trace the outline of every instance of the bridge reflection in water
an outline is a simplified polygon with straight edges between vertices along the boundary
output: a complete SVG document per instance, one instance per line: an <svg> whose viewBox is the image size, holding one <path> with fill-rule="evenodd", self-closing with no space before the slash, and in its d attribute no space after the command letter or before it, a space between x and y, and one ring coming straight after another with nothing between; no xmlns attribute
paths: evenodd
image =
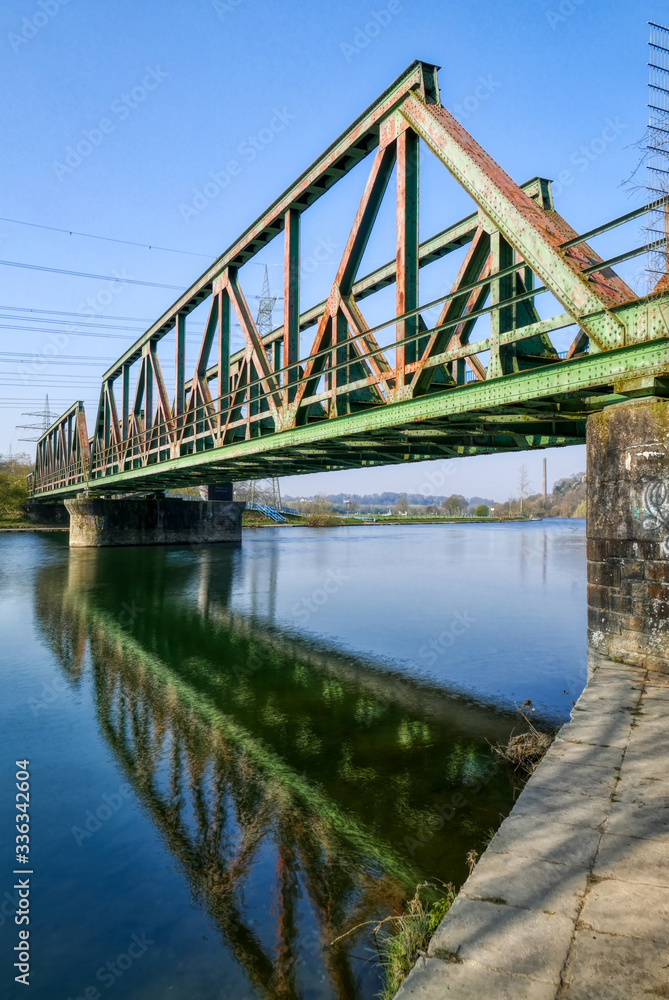
<svg viewBox="0 0 669 1000"><path fill-rule="evenodd" d="M487 742L504 739L516 722L508 713L455 696L414 678L281 630L253 614L239 614L230 609L241 554L235 549L156 549L75 549L38 571L35 598L38 625L72 686L91 683L100 729L124 775L187 879L196 905L204 909L219 929L222 943L247 974L251 995L272 998L311 996L363 997L375 994L377 973L370 935L359 934L330 949L329 943L349 927L396 910L424 877L463 881L467 850L482 847L489 832L510 809L514 792L508 777L498 770Z"/></svg>

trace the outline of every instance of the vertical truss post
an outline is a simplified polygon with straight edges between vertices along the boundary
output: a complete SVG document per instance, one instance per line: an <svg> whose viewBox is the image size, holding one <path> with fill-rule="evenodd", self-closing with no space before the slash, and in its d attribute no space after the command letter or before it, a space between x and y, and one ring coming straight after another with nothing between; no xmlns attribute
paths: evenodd
<svg viewBox="0 0 669 1000"><path fill-rule="evenodd" d="M151 358L154 348L153 342L150 340L143 350L143 362L145 369L144 402L145 402L144 429L145 443L148 448L148 433L152 427L153 405L153 368L151 362Z"/></svg>
<svg viewBox="0 0 669 1000"><path fill-rule="evenodd" d="M77 403L76 418L76 427L79 446L82 476L87 479L90 474L90 447L83 403Z"/></svg>
<svg viewBox="0 0 669 1000"><path fill-rule="evenodd" d="M250 371L251 383L249 387L248 404L248 438L259 436L260 428L258 421L254 418L258 417L260 410L258 399L259 393L258 372L255 365L251 364Z"/></svg>
<svg viewBox="0 0 669 1000"><path fill-rule="evenodd" d="M98 429L98 433L102 442L103 449L106 449L109 442L109 419L108 410L109 406L108 399L109 383L105 380L102 384L100 414Z"/></svg>
<svg viewBox="0 0 669 1000"><path fill-rule="evenodd" d="M499 306L490 313L490 355L488 367L487 378L495 378L503 375L503 368L500 351L500 334L510 329L512 308L502 308L500 303L511 297L515 281L515 275L507 275L507 277L494 279L491 283L490 290L491 306ZM499 231L495 231L491 236L492 273L494 274L514 263L514 251Z"/></svg>
<svg viewBox="0 0 669 1000"><path fill-rule="evenodd" d="M219 293L218 314L218 392L220 399L218 410L218 428L220 437L223 415L227 411L229 404L228 394L230 378L230 348L231 326L230 300L227 288L223 287Z"/></svg>
<svg viewBox="0 0 669 1000"><path fill-rule="evenodd" d="M129 386L130 368L130 364L124 364L122 370L122 439L126 441L129 431L129 419L130 397Z"/></svg>
<svg viewBox="0 0 669 1000"><path fill-rule="evenodd" d="M284 391L283 398L284 406L293 400L295 393L293 384L297 382L298 374L297 364L299 352L299 279L300 257L300 214L297 209L291 208L285 214L284 290L284 324L283 347L283 364L289 368L283 375Z"/></svg>
<svg viewBox="0 0 669 1000"><path fill-rule="evenodd" d="M417 134L410 129L406 129L397 137L397 259L396 304L397 316L418 307L418 284L419 262L418 256L419 236L418 213L419 187L419 142ZM405 378L405 365L416 361L416 340L405 346L402 342L418 332L418 314L396 323L397 387L403 386L411 379Z"/></svg>
<svg viewBox="0 0 669 1000"><path fill-rule="evenodd" d="M338 387L347 385L349 378L349 368L347 364L349 354L348 320L340 307L333 318L333 337L336 346L333 352L336 369L333 374L332 385L333 395L330 416L336 416L350 412L350 397L346 394L337 395L334 390Z"/></svg>
<svg viewBox="0 0 669 1000"><path fill-rule="evenodd" d="M177 313L175 325L175 334L176 338L175 349L175 392L174 415L177 420L177 429L181 426L178 418L185 412L185 353L186 331L186 316L181 313Z"/></svg>

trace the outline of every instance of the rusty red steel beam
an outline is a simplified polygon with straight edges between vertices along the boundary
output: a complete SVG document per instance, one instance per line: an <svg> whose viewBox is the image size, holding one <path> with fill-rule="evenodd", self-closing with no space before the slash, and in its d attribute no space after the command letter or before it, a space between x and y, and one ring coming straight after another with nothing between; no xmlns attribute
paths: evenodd
<svg viewBox="0 0 669 1000"><path fill-rule="evenodd" d="M635 293L613 273L600 273L592 280L580 272L594 264L593 253L586 243L580 243L561 252L565 236L556 220L537 206L445 108L427 104L409 93L401 103L400 112L476 202L497 229L506 235L514 248L550 289L566 309L585 324L589 315L608 311L597 337L601 347L623 346L624 329L609 309L636 298Z"/></svg>
<svg viewBox="0 0 669 1000"><path fill-rule="evenodd" d="M526 267L525 261L521 261L510 265L494 275L488 272L486 276L421 305L400 317L395 317L370 328L364 324L363 332L349 336L348 342L353 343L395 325L398 319L419 315L421 311L427 311L435 306L449 301L454 298L490 285L492 281L509 276ZM331 353L331 343L323 341L322 336L317 333L314 343L308 356L304 360L307 364L311 362L325 362ZM331 310L336 308L333 302L340 303L340 296L335 282L328 307L321 317L321 324L326 323L332 316ZM546 286L539 286L526 292L514 295L515 303L530 298L549 290ZM435 326L434 330L422 330L404 339L413 342L438 331ZM459 321L455 320L441 325L449 328ZM389 344L380 348L380 350L389 350L393 345ZM275 375L283 373L286 369L282 368L274 372ZM478 310L475 315L479 315L490 310ZM320 343L320 347L315 346Z"/></svg>
<svg viewBox="0 0 669 1000"><path fill-rule="evenodd" d="M236 269L231 268L226 271L225 286L229 293L232 305L235 311L245 338L260 371L260 381L270 398L270 407L274 414L281 407L282 402L276 375L272 369L271 363L254 322L244 295L239 284Z"/></svg>
<svg viewBox="0 0 669 1000"><path fill-rule="evenodd" d="M453 335L452 329L442 327L449 319L461 316L472 294L476 289L458 295L457 293L479 279L489 275L483 273L488 256L490 243L490 237L482 228L478 227L450 291L449 296L442 308L434 331L430 333L425 350L417 366L413 384L415 390L428 390L434 372L428 370L423 374L427 362L432 355L441 352ZM483 285L486 296L488 292L487 286Z"/></svg>
<svg viewBox="0 0 669 1000"><path fill-rule="evenodd" d="M300 404L304 407L373 384L383 384L388 377L396 374L394 369L384 368L367 377L345 384L334 391L330 388L321 393L306 394L306 382L302 379L303 393ZM574 320L567 313L558 317L508 331L500 337L500 345L508 344L530 338L547 331L572 324ZM462 358L471 358L475 361L474 355L490 349L490 341L486 339L474 344L446 351L427 360L425 367L430 369L439 364L447 363ZM263 378L259 377L251 382L245 380L236 388L242 395L251 388L256 388L255 405L272 395L263 384ZM200 412L200 417L212 415L220 400L212 400L208 392L200 405L193 401L195 412ZM234 421L233 416L235 408L243 405L244 400L236 394L226 422L226 431L249 421L250 415L242 420ZM373 347L370 343L363 360L371 360L374 356L383 358L383 353L390 345ZM489 314L496 308L492 305L469 313L467 319L472 322L478 316ZM515 301L532 298L546 289L538 287L517 295ZM441 329L451 331L462 322L458 316L442 324ZM325 346L314 355L315 359L328 359L332 346ZM480 289L485 278L465 287ZM327 312L323 317L324 323L331 323L332 316ZM407 366L409 374L416 370L418 364L414 363ZM145 442L147 432L140 430L137 435ZM342 367L343 363L330 366L330 373ZM370 332L357 335L369 339ZM423 332L413 335L414 339L424 336ZM249 345L248 359L253 356L252 349ZM461 296L463 291L461 287L454 294ZM255 419L262 419L261 414L257 413ZM262 394L258 391L261 387L266 389ZM510 267L504 273L509 273L514 269ZM479 373L479 365L474 368ZM350 338L349 343L353 342L355 338Z"/></svg>

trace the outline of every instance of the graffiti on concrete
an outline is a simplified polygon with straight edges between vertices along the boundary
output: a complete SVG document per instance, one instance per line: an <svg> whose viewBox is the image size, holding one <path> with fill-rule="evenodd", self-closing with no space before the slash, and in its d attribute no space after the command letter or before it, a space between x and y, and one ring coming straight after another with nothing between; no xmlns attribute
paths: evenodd
<svg viewBox="0 0 669 1000"><path fill-rule="evenodd" d="M647 481L642 488L641 500L645 514L643 522L643 527L648 530L669 529L669 480L657 478Z"/></svg>

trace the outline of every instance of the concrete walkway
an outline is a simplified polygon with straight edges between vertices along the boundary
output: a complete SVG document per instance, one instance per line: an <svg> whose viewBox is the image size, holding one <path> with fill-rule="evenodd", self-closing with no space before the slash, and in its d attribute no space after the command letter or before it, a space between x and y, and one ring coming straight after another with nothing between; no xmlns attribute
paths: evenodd
<svg viewBox="0 0 669 1000"><path fill-rule="evenodd" d="M443 997L473 1000L626 1000L669 996L669 677L602 660L594 667L588 684L566 724L477 865L430 943L428 958L421 958L397 994L397 1000L435 1000Z"/></svg>

